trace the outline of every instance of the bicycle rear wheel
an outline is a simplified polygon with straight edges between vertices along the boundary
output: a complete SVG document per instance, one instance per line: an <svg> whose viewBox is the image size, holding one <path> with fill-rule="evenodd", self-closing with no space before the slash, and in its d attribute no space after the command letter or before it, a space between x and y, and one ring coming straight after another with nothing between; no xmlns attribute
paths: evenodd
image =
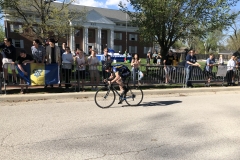
<svg viewBox="0 0 240 160"><path fill-rule="evenodd" d="M126 99L125 100L128 105L133 106L137 106L142 102L143 98L143 93L142 89L136 86L135 87L133 86L128 88L130 89L129 90L126 95Z"/></svg>
<svg viewBox="0 0 240 160"><path fill-rule="evenodd" d="M103 108L109 108L115 101L115 92L107 87L102 87L104 88L100 88L96 93L95 96L94 100L95 98L95 102L98 107Z"/></svg>

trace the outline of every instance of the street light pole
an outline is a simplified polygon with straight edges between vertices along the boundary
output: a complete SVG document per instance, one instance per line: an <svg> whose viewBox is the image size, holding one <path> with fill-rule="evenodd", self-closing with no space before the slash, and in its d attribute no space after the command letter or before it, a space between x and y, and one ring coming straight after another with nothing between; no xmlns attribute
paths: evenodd
<svg viewBox="0 0 240 160"><path fill-rule="evenodd" d="M205 51L205 59L206 57L206 47L207 45L205 41L204 45Z"/></svg>
<svg viewBox="0 0 240 160"><path fill-rule="evenodd" d="M128 49L127 48L127 11L126 14L126 54ZM123 5L126 7L126 4Z"/></svg>

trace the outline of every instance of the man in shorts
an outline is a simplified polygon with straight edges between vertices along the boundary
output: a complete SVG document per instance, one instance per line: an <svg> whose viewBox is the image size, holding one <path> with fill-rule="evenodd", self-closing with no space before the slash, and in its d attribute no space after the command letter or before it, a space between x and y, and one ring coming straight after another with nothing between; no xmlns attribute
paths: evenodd
<svg viewBox="0 0 240 160"><path fill-rule="evenodd" d="M16 50L14 46L12 44L12 39L10 38L4 38L4 43L2 43L1 42L0 47L2 50L3 57L2 61L4 70L4 74L5 84L7 85L9 83L8 80L8 65L11 68L13 77L14 79L13 84L17 84L16 80L17 80L15 69L16 52Z"/></svg>
<svg viewBox="0 0 240 160"><path fill-rule="evenodd" d="M111 84L115 82L119 85L120 90L121 94L121 97L123 97L128 92L128 88L125 86L124 82L126 79L127 78L131 75L131 71L129 70L127 66L121 64L117 64L113 66L112 67L111 63L105 63L104 66L105 71L111 73L110 77L105 80L106 82L107 80L109 84ZM123 101L121 98L119 102L118 104L121 104Z"/></svg>

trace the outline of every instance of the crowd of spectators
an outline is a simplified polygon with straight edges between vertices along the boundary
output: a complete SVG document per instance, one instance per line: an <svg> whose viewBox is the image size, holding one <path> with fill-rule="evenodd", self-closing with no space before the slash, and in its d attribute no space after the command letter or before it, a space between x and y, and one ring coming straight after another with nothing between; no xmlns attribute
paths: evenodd
<svg viewBox="0 0 240 160"><path fill-rule="evenodd" d="M65 41L59 48L53 38L48 39L48 45L43 46L38 39L33 40L33 45L31 48L31 54L27 54L25 50L21 50L18 57L15 48L12 44L12 38L5 38L3 43L0 44L0 48L2 49L2 65L3 67L5 84L9 85L8 74L8 68L11 68L13 79L13 84L17 84L17 78L14 64L17 64L19 69L26 75L28 74L24 67L27 63L50 64L58 64L60 70L59 74L60 84L59 82L59 88L64 81L65 87L65 91L68 92L71 86L71 81L75 74L77 82L81 86L80 90L84 92L87 73L90 77L91 90L97 90L100 80L100 75L104 79L109 77L109 73L105 72L105 70L98 67L106 63L112 62L111 56L108 54L108 50L106 47L103 51L103 55L100 61L97 57L97 50L89 48L90 57L84 54L83 50L78 48L72 52ZM155 50L152 55L150 51L148 51L146 59L146 64L142 64L138 54L133 54L131 63L133 83L140 82L144 75L141 69L141 65L149 66L152 62L153 66L163 66L164 76L164 84L171 84L177 76L179 69L178 67L180 63L179 56L170 49L167 55L163 56ZM195 55L195 50L190 50L186 57L186 62L184 63L185 73L185 83L187 87L193 87L191 79L193 74L192 73L194 68L201 66ZM214 55L210 54L203 69L203 72L206 76L206 86L209 86L213 76L213 70L214 66L224 65L224 61L221 54L218 59L218 63L216 63ZM237 55L233 55L227 63L227 67L226 76L228 85L234 85L236 75L235 73L238 67ZM25 93L29 91L26 87L25 91L21 86L21 93ZM22 78L20 85L26 83ZM49 86L53 89L53 83ZM44 88L49 87L46 84Z"/></svg>

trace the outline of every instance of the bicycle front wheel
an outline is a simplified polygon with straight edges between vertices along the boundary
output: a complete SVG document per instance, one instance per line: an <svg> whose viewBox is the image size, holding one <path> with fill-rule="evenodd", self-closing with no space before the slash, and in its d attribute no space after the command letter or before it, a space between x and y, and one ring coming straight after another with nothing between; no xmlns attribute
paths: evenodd
<svg viewBox="0 0 240 160"><path fill-rule="evenodd" d="M133 106L137 106L142 102L143 98L143 92L141 88L137 87L136 87L132 86L134 87L129 87L129 91L127 92L125 100L128 105Z"/></svg>
<svg viewBox="0 0 240 160"><path fill-rule="evenodd" d="M115 101L115 92L107 87L102 87L104 88L101 88L96 92L95 97L95 102L98 107L103 108L108 108L112 106Z"/></svg>

